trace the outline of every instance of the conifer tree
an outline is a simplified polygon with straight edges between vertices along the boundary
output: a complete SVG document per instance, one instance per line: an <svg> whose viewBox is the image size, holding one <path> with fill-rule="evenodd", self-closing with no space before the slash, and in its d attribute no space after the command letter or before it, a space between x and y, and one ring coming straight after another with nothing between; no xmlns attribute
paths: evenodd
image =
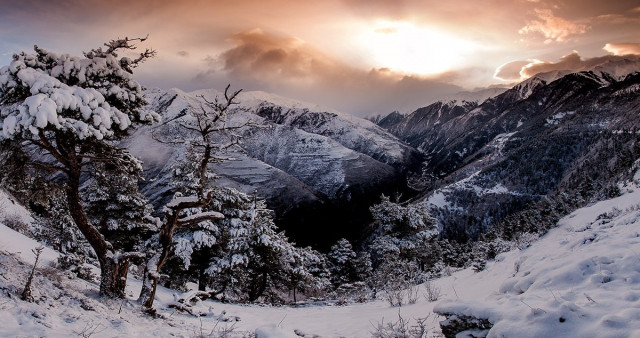
<svg viewBox="0 0 640 338"><path fill-rule="evenodd" d="M21 148L30 167L45 171L51 181L59 182L65 189L67 207L72 220L94 250L100 264L101 273L100 294L109 297L123 297L129 258L141 254L134 252L124 252L105 239L98 226L90 221L80 195L81 177L92 177L97 170L113 170L137 177L141 169L141 163L118 145L118 141L127 136L130 130L138 125L151 123L160 119L156 113L145 108L147 103L142 94L142 86L132 77L133 69L156 54L153 50L148 49L133 58L117 55L135 49L134 42L146 40L125 38L110 41L102 47L86 52L82 57L65 54L57 54L36 46L34 54L21 53L14 56L10 65L0 68L0 141L15 148Z"/></svg>

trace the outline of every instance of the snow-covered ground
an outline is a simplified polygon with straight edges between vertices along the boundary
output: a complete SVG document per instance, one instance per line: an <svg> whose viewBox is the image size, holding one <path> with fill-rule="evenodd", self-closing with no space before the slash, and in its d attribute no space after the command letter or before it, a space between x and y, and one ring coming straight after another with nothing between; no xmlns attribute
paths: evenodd
<svg viewBox="0 0 640 338"><path fill-rule="evenodd" d="M440 312L454 312L488 319L494 325L487 335L496 337L640 337L640 189L634 183L623 188L625 195L580 209L560 221L560 225L528 248L502 254L483 271L476 273L469 268L432 282L442 291L438 302L428 302L422 285L417 304L393 307L383 300L343 306L311 305L303 307L280 307L226 304L205 300L193 308L204 316L197 317L178 312L168 307L180 293L160 287L156 304L161 319L154 319L143 313L134 301L140 284L130 279L127 293L132 298L127 301L98 301L96 284L77 279L70 279L67 274L51 268L57 253L45 249L34 283L33 292L36 302L28 303L20 300L19 296L33 261L32 249L40 244L0 224L0 337L68 336L121 337L173 336L188 337L213 334L232 327L237 336L280 337L369 337L381 321L396 322L399 315L415 324L415 319L428 317L425 323L430 329L430 336L439 335L439 321L445 319L432 313L435 305ZM29 218L17 205L5 203L4 213L10 211ZM7 196L3 194L0 201L7 201Z"/></svg>

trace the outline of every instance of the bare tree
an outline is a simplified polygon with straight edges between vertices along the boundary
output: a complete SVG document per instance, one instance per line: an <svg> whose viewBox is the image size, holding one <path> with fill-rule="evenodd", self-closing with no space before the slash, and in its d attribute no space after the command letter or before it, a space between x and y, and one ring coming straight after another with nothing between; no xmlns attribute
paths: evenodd
<svg viewBox="0 0 640 338"><path fill-rule="evenodd" d="M208 171L208 166L212 163L227 160L217 155L221 152L238 144L239 136L228 133L233 130L242 128L252 123L246 123L234 126L227 125L226 120L227 114L231 106L238 103L234 101L242 89L230 93L230 84L225 89L223 100L217 97L213 102L201 97L205 103L200 110L192 112L189 119L178 122L182 128L194 134L195 138L188 141L179 139L178 143L187 143L188 147L187 153L194 157L195 161L189 161L191 182L185 182L182 188L183 192L176 193L171 201L163 207L164 216L157 239L154 243L151 256L146 264L143 285L139 298L139 302L148 308L152 308L158 282L161 276L160 272L170 256L174 245L173 236L176 229L192 227L202 222L218 220L224 218L222 213L211 211L202 211L211 201L213 196L211 181L216 177ZM220 135L224 135L225 143L220 142Z"/></svg>

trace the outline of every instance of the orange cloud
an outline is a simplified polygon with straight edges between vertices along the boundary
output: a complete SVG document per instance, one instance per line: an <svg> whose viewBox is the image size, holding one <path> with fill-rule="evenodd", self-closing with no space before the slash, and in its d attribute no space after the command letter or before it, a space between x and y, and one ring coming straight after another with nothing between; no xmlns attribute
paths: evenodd
<svg viewBox="0 0 640 338"><path fill-rule="evenodd" d="M626 55L633 54L640 55L640 43L608 43L602 48L606 51L611 53L615 55Z"/></svg>
<svg viewBox="0 0 640 338"><path fill-rule="evenodd" d="M504 64L497 68L494 74L494 78L506 81L518 81L522 79L520 72L522 68L530 64L532 61L514 61Z"/></svg>
<svg viewBox="0 0 640 338"><path fill-rule="evenodd" d="M366 70L351 66L321 52L300 39L269 34L259 29L253 29L229 36L229 41L235 45L216 57L211 57L206 60L207 69L197 76L197 80L202 83L224 74L234 78L234 85L246 88L255 88L314 102L320 102L338 109L361 115L376 113L388 113L394 110L412 109L431 102L436 99L462 90L462 88L448 83L460 75L453 73L444 74L437 77L425 77L401 75L384 68Z"/></svg>
<svg viewBox="0 0 640 338"><path fill-rule="evenodd" d="M344 67L311 47L301 40L291 37L279 37L267 34L258 28L231 35L228 40L236 45L220 55L220 59L225 70L240 76L258 78L269 81L276 79L287 81L294 80L315 81L322 77L329 76L335 69Z"/></svg>
<svg viewBox="0 0 640 338"><path fill-rule="evenodd" d="M539 73L543 73L557 70L572 71L582 71L595 69L608 63L623 60L635 63L637 67L640 67L640 57L636 56L625 56L609 55L584 59L575 51L560 58L558 62L545 61L541 60L533 59L525 61L517 61L505 64L497 69L495 77L499 79L511 81L516 80L522 80Z"/></svg>
<svg viewBox="0 0 640 338"><path fill-rule="evenodd" d="M558 42L566 41L570 36L586 33L589 28L587 25L572 22L564 18L556 16L553 13L550 9L536 9L535 12L538 19L530 21L527 25L521 28L518 32L519 34L540 33L546 38L545 43Z"/></svg>

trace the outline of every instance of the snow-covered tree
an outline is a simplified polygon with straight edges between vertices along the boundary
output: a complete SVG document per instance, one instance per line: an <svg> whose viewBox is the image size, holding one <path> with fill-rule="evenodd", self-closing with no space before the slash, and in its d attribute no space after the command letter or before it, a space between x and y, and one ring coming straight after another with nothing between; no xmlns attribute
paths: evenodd
<svg viewBox="0 0 640 338"><path fill-rule="evenodd" d="M101 272L100 294L111 297L123 297L129 258L137 253L123 252L106 240L98 227L89 220L80 195L81 176L92 176L95 172L97 163L103 165L102 169L109 170L114 169L136 176L141 170L140 162L117 144L135 126L160 120L156 113L145 108L147 103L142 94L142 88L132 75L133 69L156 53L148 49L133 58L117 55L122 52L131 52L135 47L134 42L146 40L125 38L110 41L100 48L93 49L82 56L53 53L35 45L35 54L22 53L14 55L11 65L0 68L0 141L22 149L30 167L47 171L49 178L63 185L66 191L66 202L71 218L94 250L100 264Z"/></svg>
<svg viewBox="0 0 640 338"><path fill-rule="evenodd" d="M174 256L167 264L164 271L173 276L182 276L178 279L171 277L171 287L181 287L187 282L197 282L201 291L207 291L210 296L226 300L252 302L264 297L271 301L279 301L278 292L291 288L295 291L306 288L313 279L313 275L307 270L305 262L310 259L310 253L304 249L296 248L283 233L278 231L273 220L273 212L266 208L266 202L231 188L215 187L212 191L212 201L201 209L205 212L218 212L224 215L223 219L204 222L192 227L177 229L174 238Z"/></svg>
<svg viewBox="0 0 640 338"><path fill-rule="evenodd" d="M355 261L357 256L354 250L353 252L351 243L346 239L342 238L333 245L327 255L327 257L329 264L329 270L331 274L331 280L335 287L348 283L351 283L357 280Z"/></svg>
<svg viewBox="0 0 640 338"><path fill-rule="evenodd" d="M154 210L144 195L138 191L138 177L130 175L125 172L115 172L111 170L106 170L103 165L98 164L93 178L83 185L81 195L86 206L89 220L98 227L100 231L111 244L126 251L136 251L144 239L151 237L152 233L157 232L156 226L149 216Z"/></svg>
<svg viewBox="0 0 640 338"><path fill-rule="evenodd" d="M428 248L430 241L438 234L437 222L431 215L427 207L423 204L410 204L406 206L397 203L391 202L389 198L383 195L380 203L370 207L374 221L374 234L370 249L375 268L385 263L390 263L399 259L417 263L423 271L430 257Z"/></svg>
<svg viewBox="0 0 640 338"><path fill-rule="evenodd" d="M216 177L208 168L210 164L227 159L222 156L223 151L238 144L239 136L232 134L234 130L244 127L248 124L234 125L227 125L227 116L231 107L236 104L235 99L241 91L229 92L230 86L226 86L223 98L217 98L213 101L208 101L202 97L206 104L202 105L200 110L192 111L181 119L172 121L178 124L180 128L186 132L187 136L179 140L166 140L173 143L184 143L186 147L185 155L181 168L176 168L175 177L178 182L175 193L171 201L164 206L162 220L159 220L160 229L158 235L153 238L149 245L149 256L145 269L144 278L139 300L147 309L152 307L158 282L161 276L160 270L166 264L174 249L174 235L177 229L198 226L202 227L213 226L212 222L223 219L224 215L217 211L205 210L212 201L214 196L212 182Z"/></svg>

